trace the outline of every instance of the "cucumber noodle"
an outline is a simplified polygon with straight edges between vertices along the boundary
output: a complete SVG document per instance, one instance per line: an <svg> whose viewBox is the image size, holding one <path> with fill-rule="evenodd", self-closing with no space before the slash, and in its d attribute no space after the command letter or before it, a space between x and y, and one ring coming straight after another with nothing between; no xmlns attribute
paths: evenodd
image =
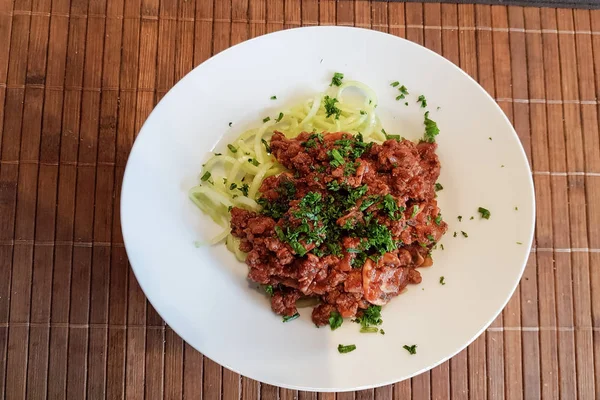
<svg viewBox="0 0 600 400"><path fill-rule="evenodd" d="M273 156L267 152L267 146L274 131L279 131L289 138L294 138L302 132L345 132L353 134L361 133L366 142L383 142L386 138L375 110L377 106L377 97L372 89L360 82L348 81L337 87L330 87L326 91L290 108L282 110L280 114L265 121L260 127L244 131L235 142L229 144L223 154L213 154L203 166L200 184L190 189L189 194L191 200L204 212L223 228L222 232L210 240L208 244L215 244L225 240L227 248L235 254L238 259L245 260L245 254L239 250L239 240L231 235L229 207L239 207L255 211L261 208L257 202L259 188L265 178L284 172L285 168L277 162ZM350 88L359 89L364 96L364 102L344 101L344 92ZM329 96L329 103L336 99L335 105L341 112L336 119L336 112L327 117L326 96Z"/></svg>

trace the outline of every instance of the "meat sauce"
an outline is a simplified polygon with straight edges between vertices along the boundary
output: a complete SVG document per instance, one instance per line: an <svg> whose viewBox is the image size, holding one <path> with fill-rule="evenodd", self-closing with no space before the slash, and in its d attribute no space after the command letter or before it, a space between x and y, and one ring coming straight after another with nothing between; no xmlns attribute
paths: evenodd
<svg viewBox="0 0 600 400"><path fill-rule="evenodd" d="M339 132L322 134L304 133L293 139L288 139L276 131L270 142L271 154L290 171L266 178L261 185L258 202L264 209L257 213L238 208L231 208L232 235L241 239L240 250L246 252L250 280L273 287L271 302L273 312L285 316L297 314L296 301L305 297L317 297L320 301L311 314L314 323L319 326L327 324L332 313L337 312L343 317L353 317L372 305L382 306L403 291L407 285L422 282L418 268L432 265L431 250L447 230L447 224L443 221L437 204L434 186L441 170L434 143L392 139L380 144L363 142L362 137Z"/></svg>

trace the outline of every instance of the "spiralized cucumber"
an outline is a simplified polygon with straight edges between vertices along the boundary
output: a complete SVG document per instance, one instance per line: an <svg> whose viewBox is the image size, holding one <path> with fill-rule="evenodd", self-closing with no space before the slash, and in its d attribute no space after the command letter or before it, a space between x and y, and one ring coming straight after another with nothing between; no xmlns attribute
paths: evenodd
<svg viewBox="0 0 600 400"><path fill-rule="evenodd" d="M233 142L228 144L222 152L214 154L206 161L200 174L201 182L189 190L189 196L197 206L223 228L222 232L207 243L214 244L225 241L228 249L234 253L238 259L245 260L245 254L239 250L239 240L231 235L229 207L239 207L259 212L260 207L256 200L260 195L259 190L263 180L267 177L284 172L285 168L267 151L271 136L277 130L289 138L297 137L301 132L335 132L342 131L352 134L362 133L364 141L382 143L386 137L381 131L381 123L376 113L377 99L375 92L365 84L355 81L347 81L339 86L329 87L326 91L282 111L257 127L244 132ZM358 104L345 100L345 92L351 88L357 89L364 94L364 103ZM336 98L335 107L340 110L339 116L327 113L326 96L331 100Z"/></svg>

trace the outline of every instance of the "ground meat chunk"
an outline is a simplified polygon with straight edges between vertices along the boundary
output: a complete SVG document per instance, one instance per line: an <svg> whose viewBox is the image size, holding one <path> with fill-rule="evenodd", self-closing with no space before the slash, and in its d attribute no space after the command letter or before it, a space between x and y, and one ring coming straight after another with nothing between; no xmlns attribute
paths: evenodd
<svg viewBox="0 0 600 400"><path fill-rule="evenodd" d="M323 326L329 324L329 320L331 313L338 310L333 305L329 304L320 304L313 309L312 315L312 319L314 323L318 326Z"/></svg>
<svg viewBox="0 0 600 400"><path fill-rule="evenodd" d="M291 316L297 313L296 302L300 297L300 293L296 291L292 291L288 292L276 291L271 298L271 307L273 311L277 314L285 316Z"/></svg>

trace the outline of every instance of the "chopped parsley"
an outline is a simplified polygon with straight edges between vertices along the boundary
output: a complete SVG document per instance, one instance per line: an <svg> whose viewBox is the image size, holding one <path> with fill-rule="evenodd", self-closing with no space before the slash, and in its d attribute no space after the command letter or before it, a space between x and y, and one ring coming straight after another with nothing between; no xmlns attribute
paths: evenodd
<svg viewBox="0 0 600 400"><path fill-rule="evenodd" d="M247 161L255 166L259 166L259 162L254 158L250 159L247 159L249 160Z"/></svg>
<svg viewBox="0 0 600 400"><path fill-rule="evenodd" d="M201 180L202 181L204 182L209 180L211 176L211 173L208 171L207 171L202 175Z"/></svg>
<svg viewBox="0 0 600 400"><path fill-rule="evenodd" d="M416 354L416 350L417 346L416 344L412 345L405 345L402 347L410 353L408 354L414 355Z"/></svg>
<svg viewBox="0 0 600 400"><path fill-rule="evenodd" d="M462 220L462 216L458 215L460 216L457 217L459 222L463 221Z"/></svg>
<svg viewBox="0 0 600 400"><path fill-rule="evenodd" d="M343 323L343 319L340 313L336 311L332 311L330 315L329 320L329 324L332 331L335 330L340 327Z"/></svg>
<svg viewBox="0 0 600 400"><path fill-rule="evenodd" d="M472 216L471 215L470 220L473 220L475 218Z"/></svg>
<svg viewBox="0 0 600 400"><path fill-rule="evenodd" d="M413 205L413 210L411 215L411 219L412 218L416 217L419 213L420 212L420 208L417 204Z"/></svg>
<svg viewBox="0 0 600 400"><path fill-rule="evenodd" d="M514 209L516 211L518 211L518 207L516 205Z"/></svg>
<svg viewBox="0 0 600 400"><path fill-rule="evenodd" d="M402 139L401 135L393 135L387 134L387 133L383 128L381 131L385 136L387 141L388 140L392 140L392 139L400 141Z"/></svg>
<svg viewBox="0 0 600 400"><path fill-rule="evenodd" d="M390 194L386 194L383 198L382 203L382 209L387 213L388 217L392 220L400 220L402 217L402 212L404 211L404 207L398 206L396 201Z"/></svg>
<svg viewBox="0 0 600 400"><path fill-rule="evenodd" d="M468 238L468 234L466 232L462 231L461 230L461 235L462 233L463 237Z"/></svg>
<svg viewBox="0 0 600 400"><path fill-rule="evenodd" d="M238 149L234 146L232 144L228 144L227 146L229 150L233 153L237 153Z"/></svg>
<svg viewBox="0 0 600 400"><path fill-rule="evenodd" d="M456 231L453 233L453 237L457 237L457 233Z"/></svg>
<svg viewBox="0 0 600 400"><path fill-rule="evenodd" d="M408 106L410 104L407 102L405 102L405 106Z"/></svg>
<svg viewBox="0 0 600 400"><path fill-rule="evenodd" d="M284 316L282 320L283 320L284 323L289 322L296 319L300 317L300 314L298 313L293 314L295 315L289 316Z"/></svg>
<svg viewBox="0 0 600 400"><path fill-rule="evenodd" d="M521 242L516 242L516 244L520 245L524 244Z"/></svg>
<svg viewBox="0 0 600 400"><path fill-rule="evenodd" d="M404 85L403 85L398 88L398 89L400 93L401 94L396 97L396 100L405 99L406 95L410 94L409 93L407 89ZM409 103L405 103L406 105Z"/></svg>
<svg viewBox="0 0 600 400"><path fill-rule="evenodd" d="M335 72L332 78L332 80L330 86L337 86L339 87L342 83L343 77L344 79L344 75L343 73Z"/></svg>
<svg viewBox="0 0 600 400"><path fill-rule="evenodd" d="M272 296L274 291L273 290L273 286L271 285L266 285L264 291L265 289L265 291L268 295Z"/></svg>
<svg viewBox="0 0 600 400"><path fill-rule="evenodd" d="M398 81L395 81L391 83L390 86L395 87L396 87L400 84L399 83Z"/></svg>
<svg viewBox="0 0 600 400"><path fill-rule="evenodd" d="M355 350L356 349L356 345L352 344L348 345L344 345L340 344L338 346L338 352L342 354L351 352Z"/></svg>
<svg viewBox="0 0 600 400"><path fill-rule="evenodd" d="M319 133L319 134L314 133L309 136L308 140L302 143L302 146L306 148L315 148L317 145L317 140L319 143L323 143L323 135Z"/></svg>
<svg viewBox="0 0 600 400"><path fill-rule="evenodd" d="M444 250L444 246L445 245L441 244L440 245L441 250Z"/></svg>
<svg viewBox="0 0 600 400"><path fill-rule="evenodd" d="M437 225L441 225L442 219L442 218L441 214L438 214L435 219L436 226Z"/></svg>
<svg viewBox="0 0 600 400"><path fill-rule="evenodd" d="M424 141L431 143L435 143L435 138L439 133L440 131L438 127L436 122L430 119L429 118L429 111L427 111L424 115L424 122L425 128Z"/></svg>
<svg viewBox="0 0 600 400"><path fill-rule="evenodd" d="M361 333L377 333L379 330L379 328L370 326L368 327L361 327L360 332Z"/></svg>
<svg viewBox="0 0 600 400"><path fill-rule="evenodd" d="M276 120L274 121L279 122L280 122L284 115L282 112L280 112Z"/></svg>
<svg viewBox="0 0 600 400"><path fill-rule="evenodd" d="M417 98L417 103L421 103L421 108L423 108L427 107L427 101L424 95L419 95L418 100Z"/></svg>
<svg viewBox="0 0 600 400"><path fill-rule="evenodd" d="M366 111L362 110L360 111L360 115L365 115L368 113Z"/></svg>
<svg viewBox="0 0 600 400"><path fill-rule="evenodd" d="M267 153L271 153L271 148L267 141L263 138L262 140L261 138L261 141L264 145L267 152Z"/></svg>
<svg viewBox="0 0 600 400"><path fill-rule="evenodd" d="M262 120L264 124L265 123L267 122L270 121L270 117L266 116L268 117L266 117Z"/></svg>
<svg viewBox="0 0 600 400"><path fill-rule="evenodd" d="M492 141L492 137L487 138L491 141Z"/></svg>
<svg viewBox="0 0 600 400"><path fill-rule="evenodd" d="M447 284L445 282L445 277L443 276L442 275L439 279L439 283L442 285L443 285Z"/></svg>
<svg viewBox="0 0 600 400"><path fill-rule="evenodd" d="M277 99L276 95L274 95L269 98L272 100L276 100Z"/></svg>
<svg viewBox="0 0 600 400"><path fill-rule="evenodd" d="M436 192L439 191L443 190L443 186L439 183L436 183L434 187Z"/></svg>
<svg viewBox="0 0 600 400"><path fill-rule="evenodd" d="M230 122L228 124L230 128L232 126L232 122Z"/></svg>
<svg viewBox="0 0 600 400"><path fill-rule="evenodd" d="M481 218L485 219L489 219L491 215L490 211L482 207L480 207L479 206L478 211L481 215Z"/></svg>
<svg viewBox="0 0 600 400"><path fill-rule="evenodd" d="M235 183L231 183L229 189L229 190L233 190L237 188L237 184Z"/></svg>
<svg viewBox="0 0 600 400"><path fill-rule="evenodd" d="M241 187L237 187L239 188L237 189L241 191L243 195L247 197L248 195L249 188L248 184L246 184L244 183Z"/></svg>
<svg viewBox="0 0 600 400"><path fill-rule="evenodd" d="M326 95L324 98L324 105L326 113L326 117L331 117L329 116L335 115L335 119L339 119L339 117L341 114L341 110L334 105L338 102L337 98L331 98L330 96Z"/></svg>
<svg viewBox="0 0 600 400"><path fill-rule="evenodd" d="M330 165L333 167L338 167L344 164L345 160L340 153L338 149L334 149L329 152L330 160Z"/></svg>
<svg viewBox="0 0 600 400"><path fill-rule="evenodd" d="M385 331L382 329L381 328L379 332L381 333L379 334L385 335Z"/></svg>
<svg viewBox="0 0 600 400"><path fill-rule="evenodd" d="M371 305L367 309L363 311L361 316L353 320L361 325L360 333L374 333L378 331L377 326L382 324L383 321L381 317L381 306Z"/></svg>

